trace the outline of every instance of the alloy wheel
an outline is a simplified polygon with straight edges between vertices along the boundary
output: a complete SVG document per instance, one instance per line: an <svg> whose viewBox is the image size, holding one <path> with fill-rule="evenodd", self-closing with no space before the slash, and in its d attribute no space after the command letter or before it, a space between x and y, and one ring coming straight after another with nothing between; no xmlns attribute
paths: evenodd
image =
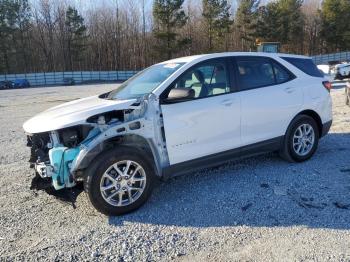
<svg viewBox="0 0 350 262"><path fill-rule="evenodd" d="M295 131L293 137L293 149L297 155L302 156L304 156L308 154L312 149L314 145L315 141L315 132L313 128L310 124L304 123L299 126Z"/></svg>
<svg viewBox="0 0 350 262"><path fill-rule="evenodd" d="M116 163L112 165L106 170L102 176L100 184L100 191L102 196L105 201L111 205L116 206L127 206L135 202L142 194L146 186L146 175L144 170L142 166L134 161L128 160L124 160Z"/></svg>

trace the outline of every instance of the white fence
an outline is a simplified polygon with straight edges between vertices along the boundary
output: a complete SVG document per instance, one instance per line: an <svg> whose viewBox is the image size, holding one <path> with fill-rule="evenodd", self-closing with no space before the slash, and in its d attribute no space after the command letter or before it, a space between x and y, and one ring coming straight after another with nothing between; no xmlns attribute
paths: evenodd
<svg viewBox="0 0 350 262"><path fill-rule="evenodd" d="M312 58L314 62L316 65L327 64L330 62L337 61L341 62L342 61L350 61L350 52L338 52L340 53L336 53L321 55L313 56Z"/></svg>
<svg viewBox="0 0 350 262"><path fill-rule="evenodd" d="M17 74L0 75L0 81L14 81L17 79L27 79L31 86L61 85L69 83L73 80L75 84L87 83L92 82L103 82L124 81L132 76L138 72L136 71L82 71L80 72L61 72L39 73Z"/></svg>

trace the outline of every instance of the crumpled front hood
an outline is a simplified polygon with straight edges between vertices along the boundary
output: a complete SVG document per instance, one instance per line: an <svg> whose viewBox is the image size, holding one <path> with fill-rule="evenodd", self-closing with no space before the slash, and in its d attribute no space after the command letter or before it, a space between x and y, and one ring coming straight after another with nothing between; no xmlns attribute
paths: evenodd
<svg viewBox="0 0 350 262"><path fill-rule="evenodd" d="M76 100L53 107L35 116L24 123L23 126L25 132L33 134L51 131L86 123L86 119L97 114L115 110L128 109L132 104L136 102L136 99L126 100L109 100L100 98L97 96L94 96Z"/></svg>

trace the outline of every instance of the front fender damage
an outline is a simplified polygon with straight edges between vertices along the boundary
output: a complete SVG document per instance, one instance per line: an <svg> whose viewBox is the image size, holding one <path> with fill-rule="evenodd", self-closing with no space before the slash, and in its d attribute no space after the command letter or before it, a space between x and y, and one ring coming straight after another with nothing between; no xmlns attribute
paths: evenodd
<svg viewBox="0 0 350 262"><path fill-rule="evenodd" d="M162 168L170 164L167 153L163 131L163 125L162 116L157 99L154 95L149 95L148 97L134 104L127 109L114 112L112 118L110 112L91 117L87 120L86 125L68 129L52 131L44 134L36 134L28 139L28 144L32 149L31 163L38 175L50 182L53 187L57 190L74 187L78 181L82 179L85 169L89 167L95 157L105 150L121 144L137 147L144 151L154 162L157 175L161 175Z"/></svg>

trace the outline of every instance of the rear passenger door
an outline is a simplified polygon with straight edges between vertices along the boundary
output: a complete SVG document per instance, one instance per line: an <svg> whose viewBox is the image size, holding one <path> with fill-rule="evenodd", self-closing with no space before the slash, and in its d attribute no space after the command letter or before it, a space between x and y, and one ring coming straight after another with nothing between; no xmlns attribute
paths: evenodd
<svg viewBox="0 0 350 262"><path fill-rule="evenodd" d="M276 61L267 57L255 56L239 56L235 58L236 70L236 75L241 96L241 129L242 145L248 145L283 136L291 120L298 111L302 104L303 96L302 89L296 85L295 76L287 69Z"/></svg>

